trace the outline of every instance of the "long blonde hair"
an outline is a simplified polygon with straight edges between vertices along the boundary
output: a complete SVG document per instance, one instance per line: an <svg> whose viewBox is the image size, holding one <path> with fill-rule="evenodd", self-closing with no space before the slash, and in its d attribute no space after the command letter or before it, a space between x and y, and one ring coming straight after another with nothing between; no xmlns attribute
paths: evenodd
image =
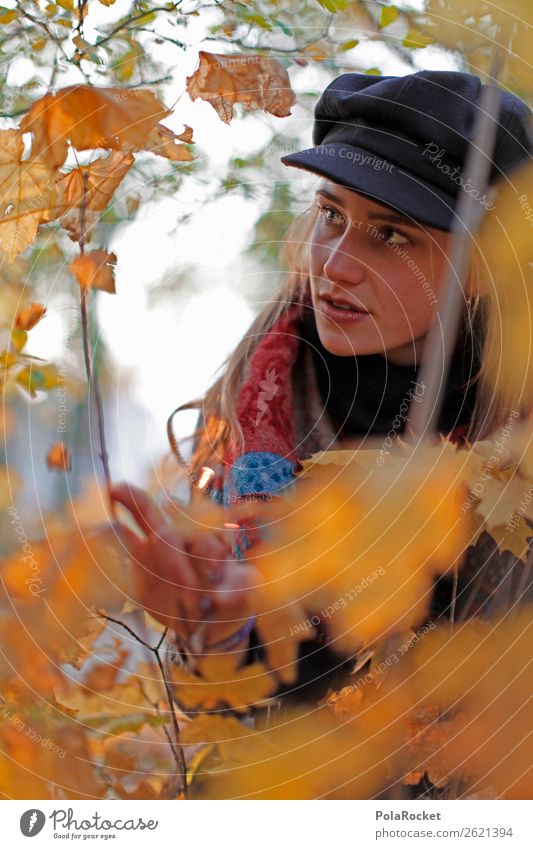
<svg viewBox="0 0 533 849"><path fill-rule="evenodd" d="M316 219L316 205L311 201L305 211L296 216L289 228L283 243L281 259L287 270L278 290L252 323L248 331L222 365L221 374L204 395L178 407L167 420L167 432L172 451L182 466L189 471L190 480L196 480L201 466L212 467L222 462L228 443L242 449L243 435L236 413L236 404L239 392L245 378L246 368L257 345L295 298L301 298L309 281L308 266L311 235ZM484 297L488 291L485 264L477 246L474 241L468 279L465 286L468 326L481 368L465 385L465 392L472 383L478 383L475 405L466 437L471 441L484 438L505 420L508 411L505 404L494 394L486 380L483 364L490 298ZM190 462L185 461L180 445L186 440L177 440L173 432L173 418L178 412L197 408L200 412L198 424L191 438L194 445ZM474 330L476 326L482 330L476 336Z"/></svg>

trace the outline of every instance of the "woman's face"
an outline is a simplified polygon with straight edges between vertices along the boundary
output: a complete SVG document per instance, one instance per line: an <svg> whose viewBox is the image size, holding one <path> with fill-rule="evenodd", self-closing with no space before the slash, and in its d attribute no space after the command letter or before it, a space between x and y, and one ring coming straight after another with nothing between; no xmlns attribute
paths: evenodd
<svg viewBox="0 0 533 849"><path fill-rule="evenodd" d="M317 189L314 201L318 207L317 218L311 235L310 258L310 278L312 299L318 332L323 345L332 353L341 356L378 353L384 354L391 362L406 364L418 361L426 335L436 314L440 284L445 264L450 232L419 225L392 209L324 178Z"/></svg>

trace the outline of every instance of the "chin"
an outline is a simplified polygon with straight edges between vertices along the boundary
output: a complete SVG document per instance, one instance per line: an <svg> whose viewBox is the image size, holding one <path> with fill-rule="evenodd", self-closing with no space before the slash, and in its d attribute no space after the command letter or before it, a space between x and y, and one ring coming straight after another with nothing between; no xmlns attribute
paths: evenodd
<svg viewBox="0 0 533 849"><path fill-rule="evenodd" d="M326 349L332 354L338 356L353 356L378 353L383 352L383 346L377 346L369 340L357 339L351 340L349 335L336 330L332 330L321 327L317 321L317 328L321 342Z"/></svg>

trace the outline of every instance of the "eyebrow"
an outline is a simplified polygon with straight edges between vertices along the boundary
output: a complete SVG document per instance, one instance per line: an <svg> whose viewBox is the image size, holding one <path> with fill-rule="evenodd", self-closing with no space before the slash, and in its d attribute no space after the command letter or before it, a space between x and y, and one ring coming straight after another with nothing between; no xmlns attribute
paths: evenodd
<svg viewBox="0 0 533 849"><path fill-rule="evenodd" d="M369 212L367 217L371 220L375 220L378 219L394 223L399 223L416 229L423 230L424 228L419 224L401 213L376 211L374 212ZM315 192L337 203L343 207L343 203L342 199L327 189L323 188L318 188Z"/></svg>

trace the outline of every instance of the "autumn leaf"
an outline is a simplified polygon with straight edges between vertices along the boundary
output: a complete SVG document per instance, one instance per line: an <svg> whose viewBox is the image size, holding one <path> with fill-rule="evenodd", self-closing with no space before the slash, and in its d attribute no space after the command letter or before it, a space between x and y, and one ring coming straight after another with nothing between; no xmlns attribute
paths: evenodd
<svg viewBox="0 0 533 849"><path fill-rule="evenodd" d="M198 797L209 799L353 799L370 798L385 787L394 753L402 740L403 724L391 715L392 700L388 699L385 710L378 704L358 718L339 720L325 710L301 712L285 711L281 720L272 719L269 728L258 731L248 739L225 743L225 761L208 775L204 767L203 780L199 787ZM401 699L395 710L401 715Z"/></svg>
<svg viewBox="0 0 533 849"><path fill-rule="evenodd" d="M379 24L379 29L382 29L388 26L395 21L400 17L400 12L396 6L383 6L381 10L381 16Z"/></svg>
<svg viewBox="0 0 533 849"><path fill-rule="evenodd" d="M114 294L115 290L114 267L118 257L113 253L108 253L103 250L95 250L76 257L69 265L69 269L75 276L79 284L82 289L94 288Z"/></svg>
<svg viewBox="0 0 533 849"><path fill-rule="evenodd" d="M249 551L249 558L262 574L261 603L275 610L298 602L304 606L308 616L316 616L327 628L332 647L342 652L356 651L375 640L385 638L388 633L405 631L426 614L434 578L462 558L468 539L468 519L461 509L467 493L462 475L463 457L451 446L436 446L399 457L381 466L374 462L372 471L355 461L345 466L322 466L319 477L305 476L297 481L289 502L283 500L268 506L269 535ZM301 640L308 636L304 628Z"/></svg>
<svg viewBox="0 0 533 849"><path fill-rule="evenodd" d="M427 0L422 14L414 13L414 17L421 32L451 50L463 50L476 73L488 72L495 44L500 43L507 54L503 70L503 80L518 86L522 91L531 89L531 76L529 64L531 29L533 22L532 5L526 0L509 0L504 5L480 0ZM405 46L417 47L421 45L414 43Z"/></svg>
<svg viewBox="0 0 533 849"><path fill-rule="evenodd" d="M56 366L51 364L45 365L33 364L18 371L15 378L15 382L33 397L36 397L38 391L45 391L58 385L61 379Z"/></svg>
<svg viewBox="0 0 533 849"><path fill-rule="evenodd" d="M199 66L192 76L186 78L187 91L192 101L199 97L209 102L223 121L228 124L233 116L233 105L241 102L246 110L254 110L261 109L279 117L289 116L291 107L296 101L287 73L281 64L275 59L260 55L231 54L225 55L199 51Z"/></svg>
<svg viewBox="0 0 533 849"><path fill-rule="evenodd" d="M183 162L191 161L193 157L185 144L179 144L175 143L183 136L190 142L192 141L192 130L188 132L189 128L180 136L161 124L159 124L150 131L143 145L143 149L176 162L180 161Z"/></svg>
<svg viewBox="0 0 533 849"><path fill-rule="evenodd" d="M92 665L87 671L84 676L82 684L83 688L89 692L93 691L101 693L110 690L115 686L118 677L122 671L122 667L130 654L129 650L122 646L120 639L115 638L115 644L116 652L112 658L108 661Z"/></svg>
<svg viewBox="0 0 533 849"><path fill-rule="evenodd" d="M223 753L225 744L230 740L241 740L245 746L249 738L253 735L253 731L233 716L221 716L217 714L208 713L200 715L184 726L180 734L180 741L184 746L197 745L206 745L214 742Z"/></svg>
<svg viewBox="0 0 533 849"><path fill-rule="evenodd" d="M514 171L512 184L506 182L500 186L493 200L494 207L485 216L478 236L479 246L496 291L490 296L496 300L488 314L484 367L487 381L506 409L513 410L529 409L533 403L533 366L531 357L533 316L531 293L533 289L533 257L531 235L531 221L533 189L533 165L529 163Z"/></svg>
<svg viewBox="0 0 533 849"><path fill-rule="evenodd" d="M57 200L55 206L45 213L42 220L44 224L59 217L61 226L66 230L73 241L80 241L83 234L85 242L89 240L91 231L99 219L98 213L105 209L118 186L134 162L133 155L113 151L106 157L99 157L88 165L72 169L65 173L58 174L56 181ZM82 235L82 220L83 218L84 231Z"/></svg>
<svg viewBox="0 0 533 849"><path fill-rule="evenodd" d="M30 109L21 122L21 132L33 132L32 158L42 157L51 169L59 168L66 160L69 142L78 150L97 148L124 149L129 145L133 147L141 146L147 134L170 112L160 103L152 92L146 89L137 89L126 91L116 88L75 85L60 90L55 94L47 94L32 104Z"/></svg>
<svg viewBox="0 0 533 849"><path fill-rule="evenodd" d="M19 253L34 242L42 215L54 204L54 185L50 168L40 159L23 160L24 146L21 133L15 130L2 130L0 134L0 203L4 212L0 224L0 246L11 265Z"/></svg>
<svg viewBox="0 0 533 849"><path fill-rule="evenodd" d="M0 769L0 791L6 798L21 799L35 798L44 799L56 799L60 797L92 800L104 797L106 788L99 775L98 767L93 761L90 743L84 730L72 719L65 717L58 721L46 716L39 716L35 709L22 710L16 706L10 713L16 718L12 721L0 723L0 748L3 754Z"/></svg>
<svg viewBox="0 0 533 849"><path fill-rule="evenodd" d="M23 331L27 331L31 329L43 318L46 313L46 307L39 303L31 303L29 306L18 311L15 320L15 324L16 328Z"/></svg>
<svg viewBox="0 0 533 849"><path fill-rule="evenodd" d="M402 783L409 785L416 785L421 781L426 773L431 782L437 787L445 786L457 772L457 764L454 760L449 744L459 729L457 721L444 719L438 706L434 705L417 709L407 719L406 745L402 768L405 772L402 778Z"/></svg>
<svg viewBox="0 0 533 849"><path fill-rule="evenodd" d="M205 710L215 709L221 706L226 705L241 713L247 711L253 705L265 705L267 701L266 697L276 689L275 679L269 674L265 666L259 663L254 663L235 670L233 658L223 655L206 655L202 662L202 675L197 675L179 667L171 667L171 674L178 702L188 709L201 708Z"/></svg>
<svg viewBox="0 0 533 849"><path fill-rule="evenodd" d="M410 684L414 691L414 698L422 704L436 704L442 712L453 711L454 733L448 744L447 761L468 778L473 789L487 776L503 798L528 798L531 791L529 772L531 761L531 743L533 728L533 715L530 708L530 651L533 623L531 605L526 605L512 614L490 621L472 620L451 631L447 628L436 629L426 635L412 648L407 656L411 665Z"/></svg>
<svg viewBox="0 0 533 849"><path fill-rule="evenodd" d="M71 459L68 447L61 441L53 444L50 449L47 455L47 465L49 469L55 469L63 471L71 471Z"/></svg>
<svg viewBox="0 0 533 849"><path fill-rule="evenodd" d="M262 600L260 590L254 594L255 602L255 608L258 614L256 626L267 652L269 668L278 676L283 683L290 684L294 682L298 673L298 667L299 645L305 632L305 639L311 639L315 634L315 629L312 625L308 626L308 619L304 605L298 602L283 605L273 609L266 599Z"/></svg>
<svg viewBox="0 0 533 849"><path fill-rule="evenodd" d="M363 692L362 688L354 684L348 684L339 691L330 692L321 702L322 706L326 707L333 712L333 715L340 719L343 719L356 716L360 712L363 699Z"/></svg>

